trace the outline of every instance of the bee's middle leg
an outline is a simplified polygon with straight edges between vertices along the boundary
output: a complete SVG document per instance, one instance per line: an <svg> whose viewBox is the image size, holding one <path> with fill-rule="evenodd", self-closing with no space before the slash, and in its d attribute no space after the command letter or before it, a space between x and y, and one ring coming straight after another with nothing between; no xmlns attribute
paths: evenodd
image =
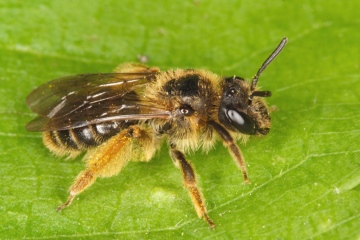
<svg viewBox="0 0 360 240"><path fill-rule="evenodd" d="M207 213L207 212L203 196L200 190L197 185L196 175L194 169L190 163L186 159L183 153L172 146L171 151L170 149L170 154L176 166L179 167L182 173L183 181L184 185L188 190L198 216L201 218L203 217L208 224L209 224L211 228L215 228L214 222L210 218Z"/></svg>

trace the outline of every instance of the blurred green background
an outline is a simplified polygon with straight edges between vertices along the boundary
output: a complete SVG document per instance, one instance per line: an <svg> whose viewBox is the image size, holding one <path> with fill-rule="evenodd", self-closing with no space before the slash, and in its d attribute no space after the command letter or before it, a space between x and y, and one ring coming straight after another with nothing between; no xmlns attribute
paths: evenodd
<svg viewBox="0 0 360 240"><path fill-rule="evenodd" d="M150 239L360 239L360 157L359 137L360 113L359 48L360 38L359 1L219 1L86 1L0 1L0 238L45 239L49 238ZM24 125L35 116L25 105L24 99L32 89L49 80L66 75L95 72L109 72L121 62L137 61L140 55L147 56L149 65L158 66L164 70L171 68L204 68L225 76L239 75L250 79L283 36L290 38L287 47L262 75L258 84L265 90L272 90L273 96L267 101L278 110L272 114L273 124L269 135L262 138L251 137L246 145L239 143L247 162L252 185L243 186L241 174L220 141L208 155L197 152L188 156L196 168L210 214L217 227L211 231L205 222L197 217L187 193L183 188L180 173L173 165L164 146L150 163L130 163L118 176L99 180L88 190L79 196L69 208L58 214L54 209L68 197L67 190L74 178L85 166L80 160L65 161L54 156L42 145L41 134L25 132Z"/></svg>

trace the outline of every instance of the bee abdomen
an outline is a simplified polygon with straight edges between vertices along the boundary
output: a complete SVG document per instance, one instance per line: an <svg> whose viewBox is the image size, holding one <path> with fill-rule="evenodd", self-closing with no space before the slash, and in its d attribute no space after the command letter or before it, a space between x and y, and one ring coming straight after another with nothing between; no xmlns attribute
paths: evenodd
<svg viewBox="0 0 360 240"><path fill-rule="evenodd" d="M64 155L78 152L87 150L95 147L101 144L110 138L118 133L123 129L131 125L129 122L110 122L105 123L95 124L84 127L65 130L53 131L45 132L43 137L45 145L53 152L58 155Z"/></svg>

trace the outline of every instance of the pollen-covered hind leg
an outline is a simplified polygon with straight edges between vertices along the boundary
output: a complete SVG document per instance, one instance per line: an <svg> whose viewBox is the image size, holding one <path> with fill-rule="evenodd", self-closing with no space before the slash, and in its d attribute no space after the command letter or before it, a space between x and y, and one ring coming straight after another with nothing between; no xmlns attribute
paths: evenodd
<svg viewBox="0 0 360 240"><path fill-rule="evenodd" d="M198 187L195 173L194 169L191 165L186 159L183 153L173 147L170 151L173 160L178 168L179 167L182 173L183 181L184 185L188 190L196 211L199 218L203 218L209 224L211 228L214 228L215 226L214 222L210 218L207 213L206 207L204 201L203 195Z"/></svg>
<svg viewBox="0 0 360 240"><path fill-rule="evenodd" d="M85 158L87 165L86 169L79 174L70 188L70 196L66 202L57 208L58 212L71 204L75 196L79 194L93 184L97 177L109 177L118 174L128 161L134 157L133 144L135 138L141 145L151 146L152 140L151 136L145 131L136 126L131 126L110 139L98 147L88 152Z"/></svg>

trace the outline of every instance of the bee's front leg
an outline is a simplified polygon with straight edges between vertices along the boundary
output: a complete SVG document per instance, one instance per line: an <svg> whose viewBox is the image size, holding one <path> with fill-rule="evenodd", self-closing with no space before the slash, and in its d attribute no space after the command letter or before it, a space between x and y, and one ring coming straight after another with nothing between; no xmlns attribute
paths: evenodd
<svg viewBox="0 0 360 240"><path fill-rule="evenodd" d="M220 136L222 139L224 145L228 148L229 152L233 159L240 169L243 175L245 185L246 184L250 184L246 167L246 164L243 156L241 151L228 131L220 124L214 121L209 121L209 124L212 125L215 130Z"/></svg>

